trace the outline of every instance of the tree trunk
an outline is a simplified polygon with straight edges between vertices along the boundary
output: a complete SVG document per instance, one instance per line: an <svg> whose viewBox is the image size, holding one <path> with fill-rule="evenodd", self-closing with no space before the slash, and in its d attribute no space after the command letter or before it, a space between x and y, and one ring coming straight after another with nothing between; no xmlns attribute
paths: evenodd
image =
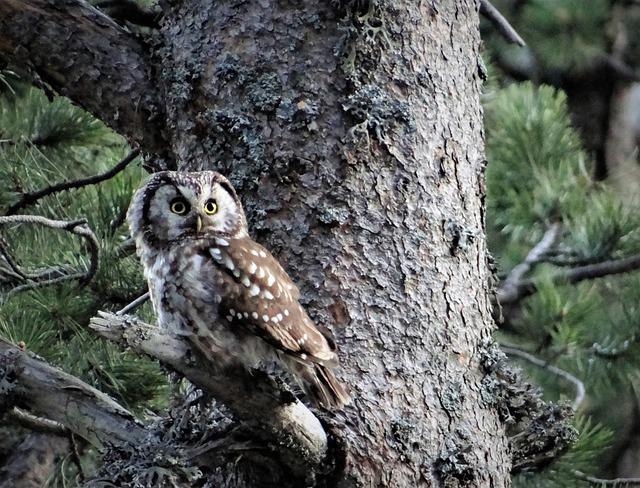
<svg viewBox="0 0 640 488"><path fill-rule="evenodd" d="M347 2L167 0L161 4L165 15L148 61L155 64L151 71L167 118L161 132L167 147L160 156L175 155L181 170L217 169L229 176L244 202L253 236L270 248L301 287L302 299L312 317L335 332L342 362L341 379L352 388L353 405L325 420L335 438L326 486L469 487L508 487L511 460L504 430L496 411L484 402L481 361L493 327L484 225L484 154L480 95L478 6L475 0ZM252 466L232 462L217 479L220 486L302 486L282 469L251 472ZM117 119L112 125L148 151L157 153L158 134L140 136ZM82 92L74 99L110 122L99 102L86 103L94 94ZM53 70L44 59L35 70ZM8 42L0 33L0 48Z"/></svg>

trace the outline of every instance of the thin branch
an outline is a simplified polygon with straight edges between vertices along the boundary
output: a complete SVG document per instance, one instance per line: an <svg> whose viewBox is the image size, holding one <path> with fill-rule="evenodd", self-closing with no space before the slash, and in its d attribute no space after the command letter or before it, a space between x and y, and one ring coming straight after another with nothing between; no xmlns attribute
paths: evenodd
<svg viewBox="0 0 640 488"><path fill-rule="evenodd" d="M526 274L531 271L534 265L538 264L553 247L557 241L562 228L560 223L553 223L547 230L540 241L532 248L523 261L512 269L508 276L500 286L498 293L500 300L502 304L502 297L517 293L519 283L521 282Z"/></svg>
<svg viewBox="0 0 640 488"><path fill-rule="evenodd" d="M134 310L150 299L150 292L148 291L140 296L120 310L116 312L116 315L124 315Z"/></svg>
<svg viewBox="0 0 640 488"><path fill-rule="evenodd" d="M513 347L501 345L501 349L507 354L512 356L516 356L525 360L539 367L543 368L573 384L576 390L576 394L572 406L574 410L577 410L583 402L585 397L585 390L584 383L579 379L570 373L546 362L529 353Z"/></svg>
<svg viewBox="0 0 640 488"><path fill-rule="evenodd" d="M636 486L640 486L640 478L626 478L604 479L588 475L578 470L574 470L573 472L575 476L583 480L598 486L605 487L614 487L616 488L621 487Z"/></svg>
<svg viewBox="0 0 640 488"><path fill-rule="evenodd" d="M78 279L83 285L88 283L95 275L98 269L100 261L100 251L98 239L89 227L84 219L73 221L52 220L41 216L33 215L13 215L9 216L0 216L0 225L25 223L45 226L55 229L64 230L80 236L86 241L90 256L90 263L89 267L85 273L80 273L65 275L39 281L35 281L28 275L29 281L12 289L7 296L27 290L50 285L73 279Z"/></svg>
<svg viewBox="0 0 640 488"><path fill-rule="evenodd" d="M640 254L630 257L577 267L561 271L553 275L551 279L554 284L561 284L566 283L571 284L586 280L599 278L617 274L625 273L640 269ZM537 290L537 286L535 280L523 280L514 286L508 293L500 288L497 293L497 298L500 305L512 305L529 296L533 295Z"/></svg>
<svg viewBox="0 0 640 488"><path fill-rule="evenodd" d="M277 445L282 459L296 475L304 474L311 467L322 463L327 453L327 437L319 420L281 384L258 370L249 371L240 365L217 365L201 359L185 338L142 322L130 316L122 316L101 312L99 316L91 319L90 326L98 335L153 358L174 370L224 403L238 419L254 426L254 435L270 444Z"/></svg>
<svg viewBox="0 0 640 488"><path fill-rule="evenodd" d="M15 403L19 407L39 416L45 416L53 421L63 425L98 448L113 445L126 444L132 446L138 446L147 436L145 429L137 422L133 415L105 394L70 375L21 350L16 346L0 338L0 379L5 387L2 392L3 400Z"/></svg>
<svg viewBox="0 0 640 488"><path fill-rule="evenodd" d="M23 208L36 202L42 198L58 192L79 188L90 185L98 184L115 176L127 167L141 152L137 149L132 151L123 159L111 169L101 174L75 180L59 183L45 188L35 192L24 193L18 202L13 205L7 210L6 215L13 215Z"/></svg>
<svg viewBox="0 0 640 488"><path fill-rule="evenodd" d="M6 415L21 426L34 431L46 433L50 433L62 436L68 435L69 431L64 425L59 422L54 421L47 418L39 417L32 414L25 410L15 407Z"/></svg>
<svg viewBox="0 0 640 488"><path fill-rule="evenodd" d="M486 17L506 40L511 43L523 47L527 45L522 38L510 24L504 16L491 4L489 0L481 0L480 5L480 13Z"/></svg>

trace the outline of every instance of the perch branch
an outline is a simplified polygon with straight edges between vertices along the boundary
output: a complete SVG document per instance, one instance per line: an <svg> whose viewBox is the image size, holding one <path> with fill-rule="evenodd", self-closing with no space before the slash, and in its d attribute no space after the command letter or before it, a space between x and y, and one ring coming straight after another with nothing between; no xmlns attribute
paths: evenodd
<svg viewBox="0 0 640 488"><path fill-rule="evenodd" d="M317 466L323 461L327 453L327 437L318 419L292 394L266 374L236 366L217 366L208 361L202 361L192 350L185 338L173 335L154 326L141 322L130 316L122 316L102 312L91 320L90 327L99 335L142 354L148 355L174 370L227 405L238 419L255 427L256 436L270 443L276 443L283 461L297 474L308 472L309 466Z"/></svg>
<svg viewBox="0 0 640 488"><path fill-rule="evenodd" d="M67 97L93 114L135 144L169 162L174 161L163 136L164 124L161 97L148 62L146 49L140 41L109 17L83 0L52 1L48 0L2 0L0 4L0 55L26 70L57 92Z"/></svg>
<svg viewBox="0 0 640 488"><path fill-rule="evenodd" d="M7 210L6 215L13 215L21 209L36 202L40 199L55 193L72 189L80 188L85 186L97 184L113 177L123 170L140 154L140 150L134 150L111 169L101 174L89 177L56 184L45 188L35 192L24 193L18 201Z"/></svg>
<svg viewBox="0 0 640 488"><path fill-rule="evenodd" d="M52 421L63 425L98 448L114 445L126 444L135 446L142 442L146 435L146 431L129 412L103 393L72 376L34 357L0 337L0 383L1 387L0 404L7 401L38 416L44 416Z"/></svg>
<svg viewBox="0 0 640 488"><path fill-rule="evenodd" d="M584 383L579 379L570 373L536 357L529 353L516 348L502 345L501 348L507 355L519 357L539 367L543 368L556 375L573 384L576 390L576 394L572 406L574 410L577 410L583 402L585 397L585 390Z"/></svg>
<svg viewBox="0 0 640 488"><path fill-rule="evenodd" d="M486 17L506 40L511 43L523 47L527 45L522 38L510 24L504 16L491 4L489 0L481 0L480 5L480 13Z"/></svg>

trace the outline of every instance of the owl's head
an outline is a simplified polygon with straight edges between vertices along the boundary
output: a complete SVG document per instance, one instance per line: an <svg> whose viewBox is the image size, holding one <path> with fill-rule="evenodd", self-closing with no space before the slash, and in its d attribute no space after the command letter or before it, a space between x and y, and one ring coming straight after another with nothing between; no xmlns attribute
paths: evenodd
<svg viewBox="0 0 640 488"><path fill-rule="evenodd" d="M212 171L192 172L165 172L154 173L134 195L127 216L132 236L137 241L141 240L148 245L161 246L183 238L195 238L207 236L217 236L233 238L243 237L247 235L246 219L240 202L234 189L228 180L220 174Z"/></svg>

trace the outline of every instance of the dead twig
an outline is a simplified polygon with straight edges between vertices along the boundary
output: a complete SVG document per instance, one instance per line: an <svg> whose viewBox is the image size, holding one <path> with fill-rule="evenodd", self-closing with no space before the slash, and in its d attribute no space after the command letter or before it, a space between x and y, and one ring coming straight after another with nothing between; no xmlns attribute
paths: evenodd
<svg viewBox="0 0 640 488"><path fill-rule="evenodd" d="M564 370L552 365L545 361L529 353L517 348L509 346L501 345L501 349L508 355L512 356L516 356L525 360L539 367L543 368L556 375L573 384L576 390L576 394L572 406L574 410L577 410L583 402L585 397L585 390L584 383L579 379L570 373Z"/></svg>
<svg viewBox="0 0 640 488"><path fill-rule="evenodd" d="M481 0L480 5L480 13L491 22L501 35L509 42L522 47L526 46L525 42L522 38L510 24L504 16L491 4L489 0Z"/></svg>
<svg viewBox="0 0 640 488"><path fill-rule="evenodd" d="M23 272L11 256L8 261L5 252L9 255L5 247L0 248L0 253L14 270L17 269L21 271L16 273L26 282L11 289L7 297L23 291L51 285L70 280L78 279L83 286L89 283L98 270L100 259L99 241L84 219L70 221L54 220L35 215L12 215L10 216L0 216L0 225L25 223L40 225L55 229L67 231L82 237L86 241L90 256L90 264L86 272L80 273L67 274L46 279L38 280L39 273L30 274Z"/></svg>
<svg viewBox="0 0 640 488"><path fill-rule="evenodd" d="M17 407L14 407L7 415L12 420L21 426L34 431L46 433L50 433L62 436L68 435L69 431L65 426L59 422L45 418L36 416L24 410Z"/></svg>
<svg viewBox="0 0 640 488"><path fill-rule="evenodd" d="M150 297L150 292L148 291L124 307L120 310L116 312L116 315L124 315L134 310L140 306L147 301Z"/></svg>
<svg viewBox="0 0 640 488"><path fill-rule="evenodd" d="M58 192L74 189L96 184L109 179L115 176L127 167L132 161L138 157L140 151L136 149L132 151L123 159L111 169L103 173L89 177L79 179L60 183L50 186L35 192L23 193L20 200L13 205L7 210L6 215L13 215L25 207L33 204L42 198Z"/></svg>
<svg viewBox="0 0 640 488"><path fill-rule="evenodd" d="M615 487L640 486L640 478L626 478L604 479L588 475L578 470L574 470L573 472L575 476L583 480L598 486L603 487Z"/></svg>

